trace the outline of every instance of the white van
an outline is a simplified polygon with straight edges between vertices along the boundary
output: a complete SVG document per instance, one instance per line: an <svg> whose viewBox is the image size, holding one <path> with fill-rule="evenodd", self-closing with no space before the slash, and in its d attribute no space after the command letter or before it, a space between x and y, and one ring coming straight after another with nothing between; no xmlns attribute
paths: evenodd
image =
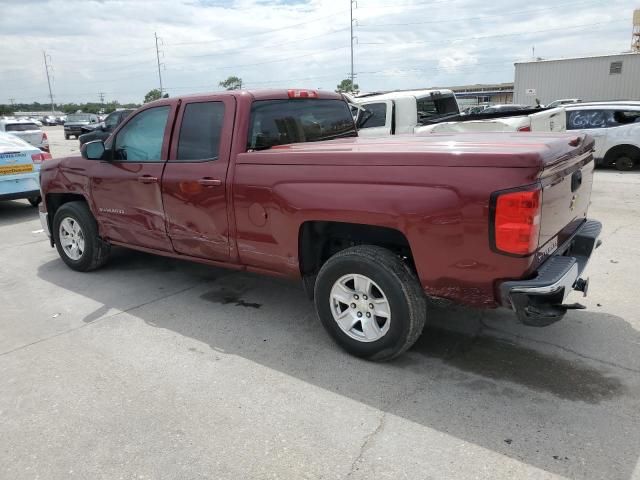
<svg viewBox="0 0 640 480"><path fill-rule="evenodd" d="M618 101L608 103L602 102L584 103L573 106L565 106L567 131L577 130L590 134L595 140L595 150L594 157L597 165L608 166L615 166L618 170L627 171L640 164L640 102L631 101L627 102Z"/></svg>

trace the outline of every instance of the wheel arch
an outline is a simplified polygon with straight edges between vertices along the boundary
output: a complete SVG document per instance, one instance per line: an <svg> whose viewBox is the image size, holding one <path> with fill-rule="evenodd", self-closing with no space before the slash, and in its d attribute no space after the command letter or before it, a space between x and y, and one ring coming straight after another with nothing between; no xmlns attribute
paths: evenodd
<svg viewBox="0 0 640 480"><path fill-rule="evenodd" d="M637 162L640 161L640 147L636 145L632 144L619 144L610 148L603 157L605 165L610 165L614 162L616 158L622 154L629 154L633 160Z"/></svg>
<svg viewBox="0 0 640 480"><path fill-rule="evenodd" d="M299 228L298 243L298 255L300 272L307 295L312 299L317 274L324 263L337 252L356 245L373 245L385 248L395 253L406 261L410 267L415 273L415 263L409 242L405 234L396 228L376 225L333 221L320 221L310 220L302 223Z"/></svg>

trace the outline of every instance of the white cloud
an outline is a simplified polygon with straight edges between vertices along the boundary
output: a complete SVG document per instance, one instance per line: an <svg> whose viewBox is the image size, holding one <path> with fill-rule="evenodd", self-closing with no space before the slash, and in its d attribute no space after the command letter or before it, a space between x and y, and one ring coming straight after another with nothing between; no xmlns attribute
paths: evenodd
<svg viewBox="0 0 640 480"><path fill-rule="evenodd" d="M232 74L242 77L248 87L310 86L331 89L349 73L349 9L347 0L188 0L124 1L25 0L3 3L0 24L0 104L9 100L46 102L48 94L41 50L50 53L54 70L54 95L59 102L97 100L99 92L105 92L108 100L140 101L148 90L158 85L154 31L162 38L163 84L171 95L215 90L219 81ZM354 14L357 20L355 58L356 79L362 90L374 90L513 81L513 61L530 57L533 44L537 56L554 57L623 51L629 47L631 15L636 0L540 0L534 4L525 1L435 0L428 2L408 0L360 0Z"/></svg>

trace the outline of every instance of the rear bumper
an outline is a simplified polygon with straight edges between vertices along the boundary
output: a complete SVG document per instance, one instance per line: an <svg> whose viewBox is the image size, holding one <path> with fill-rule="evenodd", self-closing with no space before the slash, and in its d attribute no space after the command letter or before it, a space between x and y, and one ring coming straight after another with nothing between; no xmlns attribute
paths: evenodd
<svg viewBox="0 0 640 480"><path fill-rule="evenodd" d="M545 326L560 320L569 308L585 308L578 304L565 305L564 301L572 290L580 290L586 295L589 281L581 278L594 250L599 244L598 239L602 226L600 222L593 220L587 220L577 230L572 237L541 265L533 278L526 280L505 281L499 286L502 305L513 308L522 323L533 326Z"/></svg>
<svg viewBox="0 0 640 480"><path fill-rule="evenodd" d="M28 191L15 192L7 193L0 193L0 200L9 200L26 199L40 196L40 190L30 190Z"/></svg>

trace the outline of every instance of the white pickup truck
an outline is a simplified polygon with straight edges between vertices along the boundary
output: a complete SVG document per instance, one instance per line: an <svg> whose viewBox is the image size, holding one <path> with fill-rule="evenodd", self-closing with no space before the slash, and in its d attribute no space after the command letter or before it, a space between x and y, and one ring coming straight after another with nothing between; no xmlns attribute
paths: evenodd
<svg viewBox="0 0 640 480"><path fill-rule="evenodd" d="M412 91L398 91L381 94L373 94L355 97L347 96L352 108L359 132L359 136L368 137L378 137L399 134L415 134L419 135L446 132L506 132L521 131L562 132L566 130L566 116L563 108L558 108L538 111L533 109L501 115L497 113L489 115L485 114L461 116L454 93L450 90L414 90ZM449 117L453 121L446 121Z"/></svg>
<svg viewBox="0 0 640 480"><path fill-rule="evenodd" d="M358 125L359 136L366 137L377 137L398 134L418 134L431 122L439 118L458 115L460 111L454 93L450 90L412 90L410 91L399 91L377 94L362 95L357 97L347 96Z"/></svg>

